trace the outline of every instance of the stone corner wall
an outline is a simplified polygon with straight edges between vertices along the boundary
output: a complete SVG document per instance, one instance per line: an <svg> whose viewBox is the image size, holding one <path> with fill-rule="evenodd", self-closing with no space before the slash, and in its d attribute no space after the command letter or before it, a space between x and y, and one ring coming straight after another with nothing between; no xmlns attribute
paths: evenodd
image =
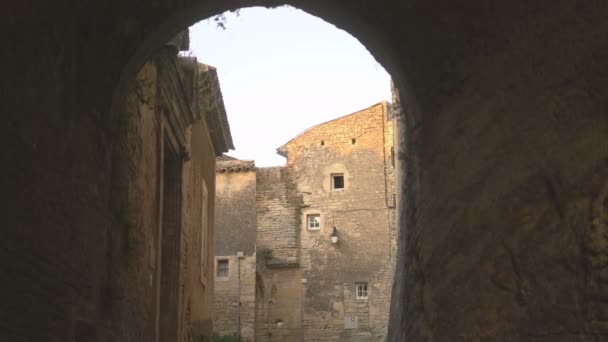
<svg viewBox="0 0 608 342"><path fill-rule="evenodd" d="M240 292L240 333L242 342L251 342L255 341L256 288L256 256L254 254L245 257L240 260L240 277L239 274L238 259L235 255L229 256L217 256L216 259L228 260L229 268L229 272L228 277L222 278L215 277L214 293L213 328L214 335L225 336L229 336L236 335L238 330L237 315L237 306L239 302L239 290Z"/></svg>
<svg viewBox="0 0 608 342"><path fill-rule="evenodd" d="M216 193L215 216L215 256L236 255L237 252L242 252L246 255L253 255L256 248L256 238L257 234L256 229L256 174L255 170L251 169L247 171L227 172L216 172Z"/></svg>
<svg viewBox="0 0 608 342"><path fill-rule="evenodd" d="M284 267L297 266L299 262L299 227L301 222L300 213L301 196L297 193L294 182L289 173L289 168L281 167L257 168L257 192L256 197L258 236L256 241L258 253L263 255L267 264L277 267Z"/></svg>
<svg viewBox="0 0 608 342"><path fill-rule="evenodd" d="M385 341L387 331L396 244L394 177L392 158L393 131L387 103L383 102L360 111L311 128L285 145L288 156L288 167L261 169L258 174L258 270L263 282L263 301L259 301L256 332L261 341L299 340L302 336L308 341ZM277 264L272 254L266 255L262 246L271 250L273 254L285 246L285 241L297 243L299 262L290 269L286 263ZM366 300L356 299L355 292L357 283L368 283L369 296ZM307 228L307 215L320 216L320 228L312 230ZM344 189L333 189L331 178L335 174L344 175ZM339 241L336 246L329 241L333 226L337 228ZM290 235L298 238L291 241L285 238L286 228Z"/></svg>

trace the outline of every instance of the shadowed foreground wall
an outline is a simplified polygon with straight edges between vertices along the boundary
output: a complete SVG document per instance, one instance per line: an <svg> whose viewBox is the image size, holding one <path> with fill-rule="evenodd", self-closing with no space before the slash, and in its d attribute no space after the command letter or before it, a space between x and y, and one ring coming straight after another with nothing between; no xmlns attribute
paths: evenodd
<svg viewBox="0 0 608 342"><path fill-rule="evenodd" d="M400 244L394 289L389 341L511 340L516 341L603 340L607 331L604 239L606 207L608 113L607 2L599 0L519 0L495 2L482 1L412 0L407 1L289 0L293 4L344 29L360 39L393 76L404 108L398 131L404 139L397 160L405 161L403 182L399 185ZM38 333L50 341L67 341L75 334L87 339L91 317L108 317L96 323L106 326L110 337L98 340L149 341L140 331L140 316L127 312L102 315L105 305L114 302L141 312L146 306L121 296L100 300L110 235L119 233L112 204L120 200L114 189L122 187L113 175L125 165L112 158L119 118L114 98L158 46L194 21L231 7L282 3L262 0L165 0L143 5L131 0L86 2L71 0L11 2L1 4L4 72L0 82L2 123L0 127L0 154L4 162L0 184L3 191L0 281L3 285L0 325L4 339L22 341ZM146 279L133 276L123 286L142 287ZM141 263L128 266L137 275L144 267ZM107 322L124 322L119 328Z"/></svg>
<svg viewBox="0 0 608 342"><path fill-rule="evenodd" d="M492 34L501 37L464 68L476 67L458 86L441 98L438 115L423 119L420 129L411 133L418 142L408 147L417 151L417 176L401 185L416 188L416 198L404 198L409 211L402 216L404 229L395 295L403 301L393 303L392 341L433 339L440 341L464 340L563 341L569 340L598 341L608 339L608 311L605 255L608 251L603 235L606 229L608 170L608 92L604 86L608 80L608 46L605 39L608 27L599 25L598 10L606 14L607 7L570 6L575 3L561 1L552 6L534 7Z"/></svg>
<svg viewBox="0 0 608 342"><path fill-rule="evenodd" d="M164 328L163 316L177 323L171 333L175 341L190 341L194 338L211 337L212 279L204 287L201 281L201 268L205 263L207 271L213 267L212 251L215 150L206 120L193 111L210 109L196 103L200 97L179 88L199 78L196 60L176 58L177 49L166 47L139 71L116 120L110 128L90 122L84 130L86 119L64 120L63 124L45 126L60 147L50 154L48 145L35 145L57 161L82 156L82 162L64 164L70 171L57 167L37 176L21 172L9 178L15 183L26 176L45 181L45 187L22 188L23 196L10 208L15 230L4 231L2 252L14 253L28 243L39 245L34 251L1 272L6 296L1 310L0 341L153 341ZM49 208L36 210L43 220L34 226L25 221L27 216L19 202L36 199L48 201ZM188 116L198 118L189 125L180 126ZM69 197L71 202L65 206L58 204ZM204 205L211 215L202 215ZM47 227L34 234L35 227ZM27 314L29 323L19 320ZM205 183L208 196L203 196Z"/></svg>

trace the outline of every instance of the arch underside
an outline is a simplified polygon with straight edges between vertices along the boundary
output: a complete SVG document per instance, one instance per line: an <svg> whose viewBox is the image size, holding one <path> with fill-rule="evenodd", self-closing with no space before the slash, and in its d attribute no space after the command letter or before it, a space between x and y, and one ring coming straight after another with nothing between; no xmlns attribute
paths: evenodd
<svg viewBox="0 0 608 342"><path fill-rule="evenodd" d="M287 2L346 30L362 42L393 77L402 99L397 160L401 171L399 198L400 246L393 296L389 341L449 340L483 340L552 341L570 338L597 342L608 333L608 290L605 235L608 210L604 192L608 179L608 92L607 3L602 1L517 1L490 3L483 1L329 1L303 0ZM72 0L2 5L7 34L3 56L7 69L2 79L4 125L0 128L4 166L0 183L5 195L5 219L0 248L0 279L6 287L0 331L15 339L32 325L52 340L67 341L93 324L110 327L100 341L118 336L132 342L146 339L128 331L143 331L149 327L128 324L125 307L139 305L141 298L100 298L107 272L105 242L116 215L111 206L122 186L115 170L121 161L113 158L122 97L131 79L159 44L200 19L239 7L283 5L274 1L165 0L147 3L115 0L85 4ZM140 281L139 274L120 273L126 288ZM116 310L105 311L104 300L119 303Z"/></svg>

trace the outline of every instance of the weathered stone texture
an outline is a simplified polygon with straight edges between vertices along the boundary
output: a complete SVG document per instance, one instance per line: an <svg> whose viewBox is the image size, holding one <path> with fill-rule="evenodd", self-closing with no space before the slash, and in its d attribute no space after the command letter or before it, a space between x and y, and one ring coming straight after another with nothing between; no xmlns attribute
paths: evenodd
<svg viewBox="0 0 608 342"><path fill-rule="evenodd" d="M213 290L213 277L214 205L215 195L214 168L215 150L212 144L208 126L205 121L201 120L193 125L190 130L191 160L186 163L184 169L184 181L182 187L184 194L184 205L182 223L183 230L182 239L182 259L181 270L183 279L182 316L184 327L182 334L182 341L190 341L203 337L209 340L212 330ZM203 196L201 183L204 179L207 187L207 223L204 227L201 222L202 200ZM201 283L201 253L203 253L207 271L205 287ZM201 247L203 227L207 229L206 245Z"/></svg>
<svg viewBox="0 0 608 342"><path fill-rule="evenodd" d="M301 196L296 190L292 177L288 169L281 167L257 168L257 190L256 194L257 212L257 223L258 229L256 242L258 253L264 257L267 265L286 266L297 266L299 262L299 229L301 222L300 214Z"/></svg>
<svg viewBox="0 0 608 342"><path fill-rule="evenodd" d="M216 195L215 211L216 215L215 226L216 230L215 245L215 256L221 256L235 255L239 251L249 256L254 254L256 246L256 174L253 162L241 161L218 161L216 167Z"/></svg>
<svg viewBox="0 0 608 342"><path fill-rule="evenodd" d="M510 8L508 13L519 19L503 22L483 55L454 69L463 71L462 84L446 94L439 110L422 124L420 146L416 153L419 176L411 186L418 191L410 213L405 219L404 256L402 260L404 300L394 306L405 315L393 326L404 335L395 335L394 341L413 339L447 341L459 338L465 341L490 340L536 341L605 340L608 332L601 313L604 304L593 290L597 269L590 272L588 248L593 225L593 202L599 197L608 175L606 167L608 123L604 114L606 93L596 89L598 79L606 79L605 71L591 75L588 70L606 70L608 61L596 57L606 54L606 45L595 38L608 35L608 26L599 24L598 10L606 13L606 5L560 1L549 6Z"/></svg>
<svg viewBox="0 0 608 342"><path fill-rule="evenodd" d="M265 299L273 303L267 307L273 314L264 313L264 329L256 334L269 341L295 340L303 333L306 341L384 341L386 336L396 241L391 150L393 141L392 124L389 120L388 104L383 102L361 111L311 128L281 147L279 151L288 157L286 168L265 169L265 176L258 176L258 213L264 213L258 217L258 236L268 236L263 245L272 257L285 243L286 230L295 237L300 258L299 268L291 271L276 269L272 258L258 259L259 271L264 279ZM369 286L369 300L355 300L355 282L367 282ZM320 214L321 226L319 230L308 230L305 217L310 214ZM340 190L331 189L331 174L344 174L345 188ZM334 246L330 240L333 225L337 227L339 242ZM297 190L296 195L279 196L292 187ZM303 332L299 312L302 304L304 309ZM346 330L346 321L357 322ZM300 278L306 278L306 284L300 284Z"/></svg>
<svg viewBox="0 0 608 342"><path fill-rule="evenodd" d="M608 156L607 77L608 1L544 0L481 1L411 0L356 1L172 0L152 2L145 6L133 0L71 1L4 1L2 5L2 55L0 149L3 165L0 187L3 191L0 281L3 285L0 319L1 340L13 341L44 340L66 342L76 337L104 341L149 341L145 326L152 323L136 313L147 310L150 304L141 298L148 277L130 257L126 260L118 252L125 240L114 206L125 198L126 185L117 175L130 169L113 154L115 150L132 153L116 139L124 118L122 99L131 80L155 50L182 29L205 17L243 6L292 4L324 19L356 36L391 74L400 93L404 110L398 127L401 144L397 160L402 169L399 248L389 341L511 340L516 341L605 340L601 254L600 225L593 222L608 173L605 160ZM109 268L118 279L135 297L99 296ZM104 311L127 299L129 311Z"/></svg>
<svg viewBox="0 0 608 342"><path fill-rule="evenodd" d="M46 290L31 292L32 301L28 320L37 322L37 328L18 323L17 307L26 303L19 301L3 301L8 308L14 307L13 315L7 316L3 308L0 338L4 341L154 341L158 333L160 299L163 295L160 279L162 274L175 274L176 309L173 314L178 322L180 335L175 340L188 341L197 336L211 336L212 285L204 289L200 280L201 253L208 253L207 260L212 268L212 244L200 248L201 234L202 180L207 183L209 194L209 209L213 209L215 152L205 120L195 121L185 128L176 162L181 164L176 196L171 203L163 201L163 185L167 180L164 174L164 159L170 157L163 140L176 128L167 124L168 116L183 118L193 113L184 113L178 104L187 103L187 109L200 109L195 99L180 91L161 91L184 81L186 76L173 67L179 67L177 58L174 54L164 56L172 63L161 69L155 62L146 63L137 74L110 129L102 125L92 125L90 131L78 130L78 141L65 140L65 132L55 137L64 144L66 154L84 150L89 158L98 162L86 164L89 168L73 169L73 183L56 189L55 199L47 197L51 203L72 192L80 194L61 207L48 212L48 219L56 225L45 242L40 242L40 251L44 252L48 246L63 247L49 252L48 276L42 276L42 268L30 267L20 276L39 278L29 284L39 283ZM175 216L179 229L175 231L175 242L179 247L175 259L176 270L161 269L163 244L163 220L161 213L163 203L178 208ZM78 225L54 219L55 215L65 215L75 216L84 215ZM87 185L78 183L89 175L97 178ZM107 146L88 144L94 140L107 142ZM189 161L182 161L182 150L189 154ZM51 303L55 309L48 310L43 303ZM10 292L17 290L10 285L5 288ZM210 226L213 219L211 215L206 218ZM19 274L14 274L13 279L19 282ZM163 112L161 108L170 108L169 112Z"/></svg>
<svg viewBox="0 0 608 342"><path fill-rule="evenodd" d="M237 334L237 306L239 302L237 294L239 290L237 289L239 280L237 258L234 254L230 256L219 256L215 259L229 260L229 274L227 278L215 278L213 322L213 328L214 334L221 336L231 336ZM256 258L255 254L241 258L240 264L240 334L243 342L251 342L255 341L255 306L256 300L255 296L256 286Z"/></svg>
<svg viewBox="0 0 608 342"><path fill-rule="evenodd" d="M270 271L266 271L258 258L258 272L262 275L258 280L262 285L263 291L257 295L260 299L257 303L261 310L258 311L256 317L256 335L257 341L264 342L278 341L283 342L300 340L301 336L301 305L302 289L301 280L302 276L301 269L292 267L290 268L275 268Z"/></svg>
<svg viewBox="0 0 608 342"><path fill-rule="evenodd" d="M116 217L122 230L110 235L106 259L106 281L101 296L111 296L105 299L109 317L120 317L114 328L114 334L123 333L122 338L133 341L154 339L159 307L158 296L166 296L159 287L162 273L168 271L161 268L163 242L159 240L163 228L160 222L159 209L164 195L160 190L164 181L162 175L163 158L168 158L169 152L162 143L171 130L163 115L155 109L163 106L162 101L183 101L174 97L185 96L181 93L161 95L157 92L159 88L158 69L152 62L142 69L136 80L135 88L126 105L124 146L117 152L123 172L116 177L123 182L116 191L125 191L124 202L117 202ZM187 341L196 336L211 336L211 321L212 283L205 287L201 284L201 252L207 254L206 259L208 269L213 267L212 241L207 240L208 245L201 248L202 219L202 182L206 183L208 193L207 228L213 221L214 175L215 155L208 128L204 120L198 120L185 133L187 151L191 157L182 164L180 190L177 204L179 219L178 253L175 266L180 270L177 274L177 310L180 340ZM142 322L127 329L118 328L125 317L138 317ZM212 228L208 232L212 240ZM140 281L131 281L134 276Z"/></svg>
<svg viewBox="0 0 608 342"><path fill-rule="evenodd" d="M229 336L237 333L237 306L240 302L240 336L243 341L255 341L256 265L256 175L254 163L250 161L233 160L223 156L216 164L216 190L215 223L216 267L218 259L229 260L229 274L227 278L218 279L216 268L215 280L213 323L213 333L222 336ZM238 272L237 252L243 252L244 257L240 261L240 276Z"/></svg>

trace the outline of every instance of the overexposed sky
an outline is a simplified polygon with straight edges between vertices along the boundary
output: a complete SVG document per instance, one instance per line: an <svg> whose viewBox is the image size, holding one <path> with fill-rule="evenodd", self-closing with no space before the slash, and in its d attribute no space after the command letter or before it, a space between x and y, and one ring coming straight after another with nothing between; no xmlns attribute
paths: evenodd
<svg viewBox="0 0 608 342"><path fill-rule="evenodd" d="M256 7L241 9L238 16L233 13L226 14L226 30L219 28L213 20L202 21L190 28L191 40L190 49L199 61L217 68L235 148L229 155L242 159L254 159L257 166L283 165L285 160L276 154L277 148L311 126L360 110L383 100L390 100L390 77L382 67L358 41L349 34L322 20L297 9L286 7L270 9Z"/></svg>

